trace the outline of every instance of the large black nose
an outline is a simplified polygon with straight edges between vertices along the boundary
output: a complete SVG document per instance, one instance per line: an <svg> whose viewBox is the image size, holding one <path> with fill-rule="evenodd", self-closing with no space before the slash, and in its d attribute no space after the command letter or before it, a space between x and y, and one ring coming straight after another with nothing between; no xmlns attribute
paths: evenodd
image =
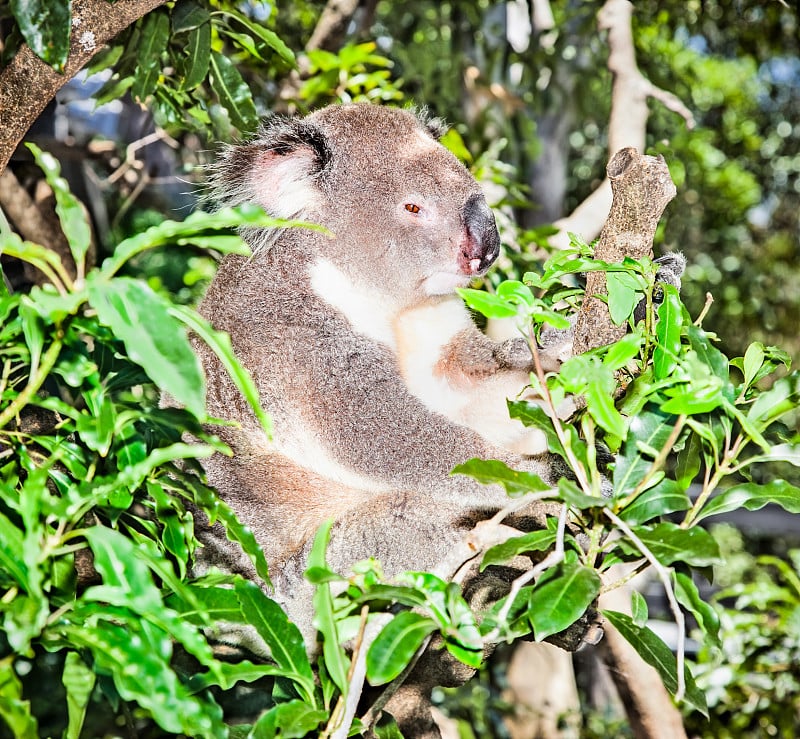
<svg viewBox="0 0 800 739"><path fill-rule="evenodd" d="M499 253L500 240L494 216L482 195L473 193L467 200L463 208L463 219L468 238L463 243L461 258L471 267L469 271L474 274L485 271L495 260Z"/></svg>

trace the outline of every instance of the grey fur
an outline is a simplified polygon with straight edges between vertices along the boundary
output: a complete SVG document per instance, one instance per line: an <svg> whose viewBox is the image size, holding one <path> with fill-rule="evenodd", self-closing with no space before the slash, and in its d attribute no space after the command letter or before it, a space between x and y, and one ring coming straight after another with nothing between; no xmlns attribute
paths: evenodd
<svg viewBox="0 0 800 739"><path fill-rule="evenodd" d="M277 597L307 637L312 636L310 589L302 576L311 539L320 522L330 517L336 519L328 555L334 569L345 571L355 562L372 555L381 560L387 573L432 568L475 523L508 503L503 490L449 474L454 465L474 457L495 458L553 479L548 456L522 459L449 418L411 392L402 373L395 324L401 314L420 305L452 305L453 288L486 271L498 254L499 242L493 217L473 176L434 139L440 129L406 111L365 105L328 107L301 120L271 119L252 142L229 149L215 169L213 184L221 204L258 203L277 216L301 218L325 226L334 236L303 229L246 232L255 252L253 258L225 257L200 309L215 326L230 333L236 353L255 378L263 405L275 421L275 442L266 440L255 419L209 350L197 344L209 380L209 414L239 422L239 428L223 427L219 434L233 449L234 457L215 456L206 463L207 476L252 530L267 554ZM518 345L493 347L468 320L459 339L463 354L473 352L490 374L508 369L520 375ZM199 567L215 565L254 576L249 562L238 555L217 526L198 531L205 545ZM528 513L541 523L546 507L538 505Z"/></svg>

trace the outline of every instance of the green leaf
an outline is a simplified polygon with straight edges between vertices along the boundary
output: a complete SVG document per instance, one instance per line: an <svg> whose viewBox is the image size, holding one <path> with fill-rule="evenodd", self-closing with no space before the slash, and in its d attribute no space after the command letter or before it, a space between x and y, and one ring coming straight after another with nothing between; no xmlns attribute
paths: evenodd
<svg viewBox="0 0 800 739"><path fill-rule="evenodd" d="M546 550L556 541L556 532L547 530L541 530L528 533L521 536L512 538L498 545L491 547L485 554L480 567L481 572L488 566L506 563L511 559L521 553Z"/></svg>
<svg viewBox="0 0 800 739"><path fill-rule="evenodd" d="M281 703L262 714L254 725L248 736L254 739L271 739L278 737L289 739L301 739L317 729L321 723L328 718L327 711L316 708L303 701L293 700Z"/></svg>
<svg viewBox="0 0 800 739"><path fill-rule="evenodd" d="M663 515L675 512L688 510L691 506L691 500L676 482L668 479L662 479L657 485L637 495L633 501L619 512L620 518L629 524L641 524Z"/></svg>
<svg viewBox="0 0 800 739"><path fill-rule="evenodd" d="M96 310L101 323L109 327L124 344L130 358L144 369L156 385L199 418L205 418L205 378L187 337L186 329L178 323L171 313L171 303L158 295L143 282L128 278L117 278L107 281L95 275L95 279L87 280L91 305Z"/></svg>
<svg viewBox="0 0 800 739"><path fill-rule="evenodd" d="M8 656L0 661L0 716L12 732L15 739L38 739L39 735L38 724L31 712L30 702L22 698L22 685L14 670L13 664L14 656Z"/></svg>
<svg viewBox="0 0 800 739"><path fill-rule="evenodd" d="M696 585L690 576L679 572L673 572L673 577L676 597L679 603L690 611L700 627L714 646L721 647L721 641L719 637L720 623L719 617L713 606L703 600Z"/></svg>
<svg viewBox="0 0 800 739"><path fill-rule="evenodd" d="M462 474L470 476L483 484L501 484L510 496L520 496L532 492L542 492L552 488L546 483L537 475L533 473L513 470L500 460L483 460L474 458L455 467L451 474Z"/></svg>
<svg viewBox="0 0 800 739"><path fill-rule="evenodd" d="M567 628L580 618L599 594L602 582L597 572L576 562L564 562L560 565L548 571L535 585L530 599L529 616L536 640L540 641Z"/></svg>
<svg viewBox="0 0 800 739"><path fill-rule="evenodd" d="M679 451L675 465L675 477L678 484L683 490L687 489L699 473L701 466L701 461L702 443L700 438L697 434L692 433L687 440L683 449Z"/></svg>
<svg viewBox="0 0 800 739"><path fill-rule="evenodd" d="M664 299L658 310L658 322L656 328L656 334L658 342L654 350L653 357L654 374L656 379L662 379L668 377L676 365L681 346L681 330L683 323L683 315L681 302L676 288L665 283L662 287L664 294Z"/></svg>
<svg viewBox="0 0 800 739"><path fill-rule="evenodd" d="M731 395L728 399L732 399L732 386L729 375L729 360L722 352L711 344L708 334L699 327L689 324L686 329L691 345L697 356L705 365L709 367L714 376L723 381L724 385L729 387Z"/></svg>
<svg viewBox="0 0 800 739"><path fill-rule="evenodd" d="M539 428L545 433L550 451L563 457L567 456L555 430L552 420L539 405L526 401L508 401L509 414L512 419L520 420L524 426Z"/></svg>
<svg viewBox="0 0 800 739"><path fill-rule="evenodd" d="M279 55L282 60L289 66L295 66L295 56L293 51L278 37L276 33L253 21L244 14L230 8L227 8L225 13L240 23L252 34L258 38Z"/></svg>
<svg viewBox="0 0 800 739"><path fill-rule="evenodd" d="M316 586L313 601L315 613L314 624L322 637L325 666L330 677L343 696L347 696L348 684L347 676L349 669L349 660L340 645L333 605L330 583L326 582ZM329 542L333 520L328 520L320 526L314 540L308 562L310 568L328 568L325 554Z"/></svg>
<svg viewBox="0 0 800 739"><path fill-rule="evenodd" d="M764 345L760 342L753 342L746 350L743 360L744 383L746 387L750 386L763 364L765 359Z"/></svg>
<svg viewBox="0 0 800 739"><path fill-rule="evenodd" d="M800 372L796 371L785 377L778 379L769 390L759 394L748 411L747 418L757 425L759 429L763 429L783 414L794 410L800 400Z"/></svg>
<svg viewBox="0 0 800 739"><path fill-rule="evenodd" d="M246 622L255 628L259 635L269 647L272 658L280 667L298 677L298 686L304 699L310 702L314 702L314 686L312 670L307 656L305 644L298 628L290 621L279 605L265 595L260 588L250 581L242 579L236 582L235 591L239 599Z"/></svg>
<svg viewBox="0 0 800 739"><path fill-rule="evenodd" d="M611 271L606 273L606 279L608 294L608 305L611 318L615 325L620 325L630 317L642 294L638 292L639 282L634 275L620 271Z"/></svg>
<svg viewBox="0 0 800 739"><path fill-rule="evenodd" d="M192 0L183 0L175 5L171 15L172 33L177 35L178 34L196 29L202 25L208 23L211 17L207 9Z"/></svg>
<svg viewBox="0 0 800 739"><path fill-rule="evenodd" d="M468 288L458 288L456 291L462 298L468 307L476 311L489 318L510 318L518 315L518 308L515 303L494 293L489 293L485 291Z"/></svg>
<svg viewBox="0 0 800 739"><path fill-rule="evenodd" d="M85 258L91 243L91 231L85 211L78 200L72 193L66 180L60 176L60 166L57 160L50 154L42 151L33 143L26 143L32 153L37 164L45 175L47 182L53 191L56 201L56 211L75 263L82 274L84 268Z"/></svg>
<svg viewBox="0 0 800 739"><path fill-rule="evenodd" d="M131 93L135 99L142 103L155 91L162 67L162 57L165 52L169 40L170 26L169 18L166 12L155 10L146 15L141 26L141 34L139 39L136 71Z"/></svg>
<svg viewBox="0 0 800 739"><path fill-rule="evenodd" d="M69 651L66 656L62 676L62 682L66 690L68 717L68 725L64 735L64 739L79 739L85 718L89 702L96 680L96 674L88 666L77 652Z"/></svg>
<svg viewBox="0 0 800 739"><path fill-rule="evenodd" d="M265 433L270 439L272 435L272 421L261 405L259 392L248 370L240 363L235 354L228 334L214 329L209 322L204 319L195 311L187 307L174 305L170 310L171 314L181 321L206 343L220 361L236 387L248 402Z"/></svg>
<svg viewBox="0 0 800 739"><path fill-rule="evenodd" d="M580 510L597 507L604 507L610 504L610 500L606 498L583 493L576 483L568 478L563 477L559 480L558 489L561 497L570 507Z"/></svg>
<svg viewBox="0 0 800 739"><path fill-rule="evenodd" d="M603 359L603 364L610 369L615 370L622 368L632 359L638 355L643 341L643 337L637 333L628 334L618 341L608 346Z"/></svg>
<svg viewBox="0 0 800 739"><path fill-rule="evenodd" d="M219 52L212 50L210 61L211 86L223 108L227 110L233 124L242 132L249 132L255 129L257 122L257 115L251 91L231 60Z"/></svg>
<svg viewBox="0 0 800 739"><path fill-rule="evenodd" d="M648 608L646 600L637 590L631 590L631 599L632 619L635 625L639 627L645 626L648 619Z"/></svg>
<svg viewBox="0 0 800 739"><path fill-rule="evenodd" d="M635 526L632 530L662 565L667 566L675 562L683 562L696 567L702 567L720 563L720 553L717 543L707 531L698 527L683 529L671 522L664 522L651 526ZM620 540L619 545L624 551L637 551L634 545L626 540Z"/></svg>
<svg viewBox="0 0 800 739"><path fill-rule="evenodd" d="M762 485L751 483L743 483L732 487L709 500L695 519L695 523L710 516L729 512L741 508L753 511L758 510L771 503L779 505L790 513L800 513L800 489L784 480L778 479Z"/></svg>
<svg viewBox="0 0 800 739"><path fill-rule="evenodd" d="M636 625L630 617L620 612L603 610L602 614L634 648L644 661L656 669L660 676L666 688L673 694L677 691L677 660L667 645L648 627ZM698 688L687 667L684 674L686 687L686 701L702 713L707 716L708 711L704 694Z"/></svg>
<svg viewBox="0 0 800 739"><path fill-rule="evenodd" d="M210 23L204 23L190 31L181 57L179 57L178 68L181 76L180 91L192 91L205 80L210 66L211 50L211 40L212 36Z"/></svg>
<svg viewBox="0 0 800 739"><path fill-rule="evenodd" d="M99 673L110 675L122 699L138 702L166 732L197 737L223 737L225 728L222 719L222 712L217 705L191 695L171 667L172 642L169 636L146 620L120 609L115 612L106 606L102 611L108 617L115 614L115 622L79 612L74 613L81 618L80 623L62 623L58 625L59 631L76 646L90 650L94 660L94 669Z"/></svg>
<svg viewBox="0 0 800 739"><path fill-rule="evenodd" d="M10 0L10 9L16 20L23 38L37 56L59 72L63 72L68 57L71 28L70 0Z"/></svg>
<svg viewBox="0 0 800 739"><path fill-rule="evenodd" d="M396 678L405 668L428 635L437 629L437 623L430 618L411 611L401 611L381 631L368 650L366 660L368 681L374 686L386 684Z"/></svg>
<svg viewBox="0 0 800 739"><path fill-rule="evenodd" d="M606 431L616 437L624 439L626 435L626 428L624 419L616 408L613 396L607 393L600 383L591 383L586 390L585 396L589 413L596 422Z"/></svg>

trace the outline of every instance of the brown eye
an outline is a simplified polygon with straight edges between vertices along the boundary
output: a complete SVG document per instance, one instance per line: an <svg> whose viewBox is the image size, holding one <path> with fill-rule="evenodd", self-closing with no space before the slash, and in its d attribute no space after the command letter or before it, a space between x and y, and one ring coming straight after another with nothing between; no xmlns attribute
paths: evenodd
<svg viewBox="0 0 800 739"><path fill-rule="evenodd" d="M413 213L415 214L420 212L420 208L418 205L411 203L406 203L404 207L408 212Z"/></svg>

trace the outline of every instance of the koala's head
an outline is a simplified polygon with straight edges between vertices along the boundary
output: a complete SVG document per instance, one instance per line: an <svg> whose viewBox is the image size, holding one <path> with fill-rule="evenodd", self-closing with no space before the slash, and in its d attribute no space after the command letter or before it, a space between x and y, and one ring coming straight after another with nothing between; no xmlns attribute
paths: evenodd
<svg viewBox="0 0 800 739"><path fill-rule="evenodd" d="M403 110L364 104L325 107L303 119L269 118L253 142L230 148L216 169L215 188L223 204L258 203L275 217L303 219L323 225L335 235L333 239L319 240L318 252L354 278L416 296L445 294L486 272L499 254L499 238L493 215L471 173L437 141L444 130L441 122Z"/></svg>

